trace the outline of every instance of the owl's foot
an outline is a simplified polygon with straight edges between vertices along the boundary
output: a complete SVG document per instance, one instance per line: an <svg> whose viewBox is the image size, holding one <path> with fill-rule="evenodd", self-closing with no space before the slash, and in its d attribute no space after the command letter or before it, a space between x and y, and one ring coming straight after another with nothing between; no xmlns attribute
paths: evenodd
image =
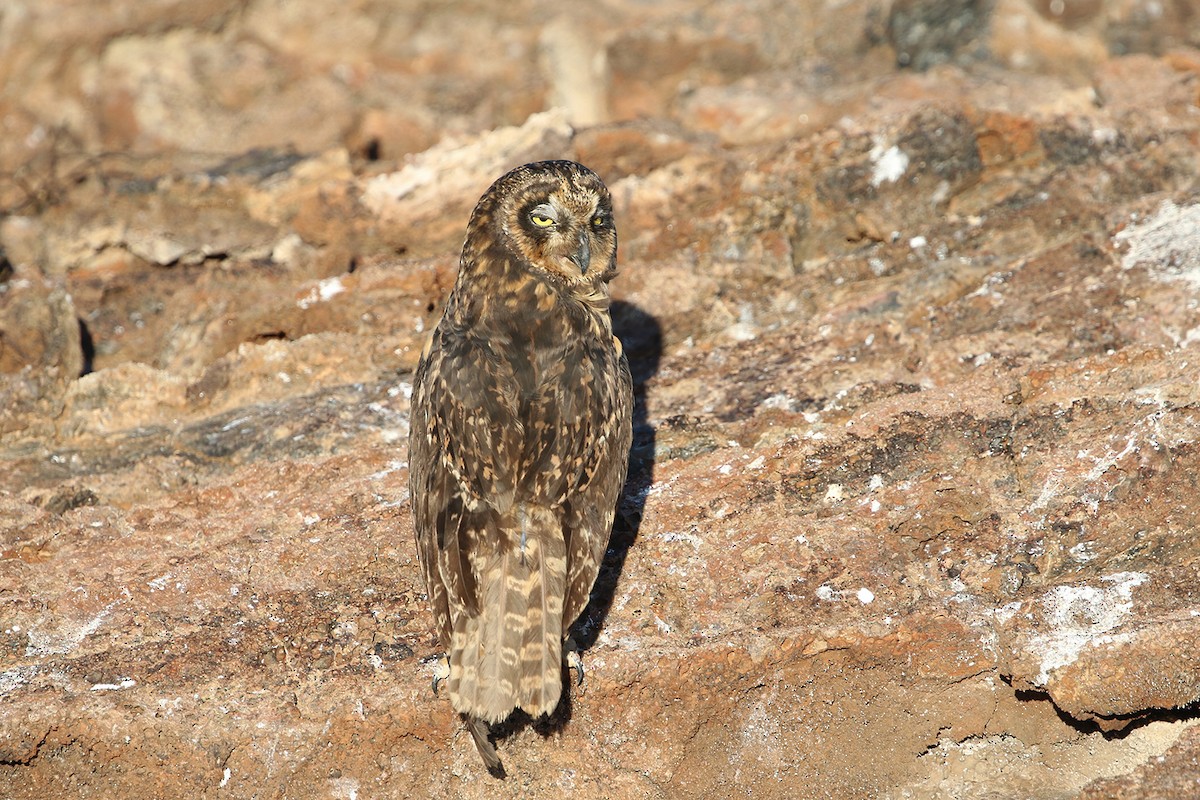
<svg viewBox="0 0 1200 800"><path fill-rule="evenodd" d="M448 656L439 659L433 668L432 687L433 694L437 697L440 684L448 678L450 673Z"/></svg>
<svg viewBox="0 0 1200 800"><path fill-rule="evenodd" d="M569 670L574 670L577 674L577 681L576 685L582 689L584 682L585 672L582 660L578 652L578 646L572 637L568 637L564 644L565 659L566 665Z"/></svg>

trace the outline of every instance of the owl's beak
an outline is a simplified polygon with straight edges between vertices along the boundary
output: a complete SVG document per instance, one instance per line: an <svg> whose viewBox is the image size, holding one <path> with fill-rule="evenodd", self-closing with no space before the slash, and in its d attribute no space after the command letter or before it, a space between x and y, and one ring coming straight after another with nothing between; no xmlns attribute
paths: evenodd
<svg viewBox="0 0 1200 800"><path fill-rule="evenodd" d="M579 234L578 245L575 251L568 257L579 267L581 274L586 274L590 264L590 245L587 230L581 230Z"/></svg>

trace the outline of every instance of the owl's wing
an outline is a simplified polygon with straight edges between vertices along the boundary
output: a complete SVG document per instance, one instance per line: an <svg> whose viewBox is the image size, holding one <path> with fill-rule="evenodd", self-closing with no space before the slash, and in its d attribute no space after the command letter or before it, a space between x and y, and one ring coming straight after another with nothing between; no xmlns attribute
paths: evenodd
<svg viewBox="0 0 1200 800"><path fill-rule="evenodd" d="M515 385L508 367L486 341L470 341L461 333L439 329L429 351L417 368L412 399L410 447L410 495L413 503L417 541L430 598L445 641L449 641L449 607L455 607L478 613L477 577L470 563L471 542L494 532L499 514L511 506L522 431L515 412Z"/></svg>
<svg viewBox="0 0 1200 800"><path fill-rule="evenodd" d="M632 439L632 381L627 361L623 353L616 358L615 368L601 374L590 388L599 394L590 405L608 412L586 416L589 423L585 436L589 448L578 477L564 507L564 534L566 538L567 570L563 617L563 635L586 607L607 547L617 505L626 477L629 450Z"/></svg>

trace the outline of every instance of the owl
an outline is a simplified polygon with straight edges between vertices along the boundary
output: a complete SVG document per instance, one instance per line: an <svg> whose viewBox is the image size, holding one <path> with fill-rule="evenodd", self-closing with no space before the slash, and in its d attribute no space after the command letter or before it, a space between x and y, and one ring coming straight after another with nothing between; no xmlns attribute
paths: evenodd
<svg viewBox="0 0 1200 800"><path fill-rule="evenodd" d="M564 653L583 676L567 632L586 606L604 554L626 471L631 436L632 384L627 359L612 329L608 283L616 274L617 240L610 193L596 174L576 162L558 160L526 164L500 177L483 195L470 218L456 282L416 369L412 397L409 474L418 555L449 671L442 674L453 708L461 714L490 772L504 774L487 727L519 708L535 717L553 712L561 697Z"/></svg>

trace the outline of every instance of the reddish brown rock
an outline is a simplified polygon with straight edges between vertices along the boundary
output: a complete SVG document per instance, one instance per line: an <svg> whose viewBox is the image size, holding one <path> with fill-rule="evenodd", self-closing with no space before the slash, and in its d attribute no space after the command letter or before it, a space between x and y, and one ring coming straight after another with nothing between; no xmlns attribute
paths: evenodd
<svg viewBox="0 0 1200 800"><path fill-rule="evenodd" d="M51 423L62 412L64 395L83 370L85 358L81 343L80 325L72 298L59 283L42 277L31 270L23 269L9 274L0 284L0 434L13 434L29 427L44 435L46 423Z"/></svg>
<svg viewBox="0 0 1200 800"><path fill-rule="evenodd" d="M1151 798L1184 798L1195 795L1200 787L1200 729L1193 726L1180 736L1178 744L1165 755L1154 759L1139 767L1130 775L1099 780L1089 784L1079 796L1081 800L1147 800Z"/></svg>
<svg viewBox="0 0 1200 800"><path fill-rule="evenodd" d="M1138 4L1012 3L979 4L959 40L918 33L932 5L625 4L567 14L544 4L318 8L312 4L163 4L4 12L0 35L18 45L0 68L0 243L9 266L0 275L0 796L34 798L494 796L496 790L446 702L428 691L435 639L417 575L406 492L409 372L452 281L467 215L485 186L514 161L574 157L595 167L612 187L622 244L614 318L639 386L631 476L606 564L581 630L588 681L552 721L514 720L497 731L512 790L535 797L1192 797L1196 770L1197 525L1198 195L1196 55L1160 22L1138 23ZM930 69L895 69L901 39Z"/></svg>

